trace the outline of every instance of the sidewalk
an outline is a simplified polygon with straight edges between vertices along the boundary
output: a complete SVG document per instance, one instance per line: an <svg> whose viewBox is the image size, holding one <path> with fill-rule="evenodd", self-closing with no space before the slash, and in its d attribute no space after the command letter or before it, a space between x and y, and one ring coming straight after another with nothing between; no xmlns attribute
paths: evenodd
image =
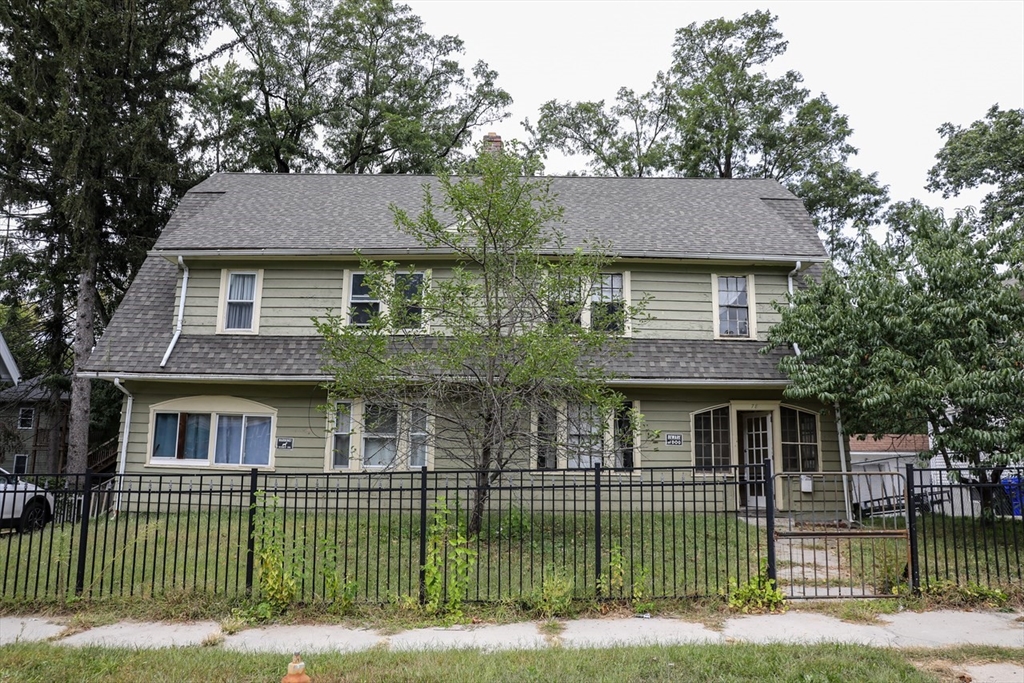
<svg viewBox="0 0 1024 683"><path fill-rule="evenodd" d="M92 646L133 648L196 647L217 642L227 650L309 654L324 651L354 652L378 647L399 650L474 648L486 651L553 647L586 648L657 644L792 643L804 644L835 642L899 648L919 647L932 648L960 645L984 645L1024 648L1024 622L1020 613L942 611L880 615L881 624L854 624L821 614L797 611L783 614L744 616L728 619L721 630L714 630L698 623L669 618L578 619L560 622L564 628L558 634L543 633L538 622L425 628L385 635L369 630L330 625L283 625L249 629L224 635L218 622L167 623L123 622L93 628L63 636L65 625L42 617L0 617L0 645L31 641L45 641L68 646ZM986 665L977 669L974 681L1024 681L1024 663Z"/></svg>

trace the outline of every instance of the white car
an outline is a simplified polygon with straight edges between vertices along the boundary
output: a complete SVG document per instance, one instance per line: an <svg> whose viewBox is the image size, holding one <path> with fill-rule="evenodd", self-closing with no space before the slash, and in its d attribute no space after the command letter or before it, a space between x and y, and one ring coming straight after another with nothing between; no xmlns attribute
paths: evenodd
<svg viewBox="0 0 1024 683"><path fill-rule="evenodd" d="M11 474L0 468L0 527L15 527L23 533L41 530L53 518L54 497L44 489L21 479L18 475Z"/></svg>

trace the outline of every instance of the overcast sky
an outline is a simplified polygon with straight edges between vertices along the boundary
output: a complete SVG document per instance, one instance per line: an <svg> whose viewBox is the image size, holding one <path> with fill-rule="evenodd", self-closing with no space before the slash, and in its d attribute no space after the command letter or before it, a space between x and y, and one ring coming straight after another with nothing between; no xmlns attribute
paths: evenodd
<svg viewBox="0 0 1024 683"><path fill-rule="evenodd" d="M482 59L500 74L498 83L515 98L511 117L494 128L505 139L526 137L519 124L525 117L536 122L538 107L547 100L612 100L621 85L645 92L657 72L669 68L675 29L689 24L766 8L778 17L777 25L790 45L786 54L774 62L780 72L790 68L803 73L805 86L815 94L823 92L847 115L854 131L853 144L861 150L852 164L868 172L877 171L894 199L918 198L949 209L977 201L977 194L947 202L923 190L927 173L942 142L935 129L945 121L965 126L982 117L993 103L1005 108L1024 108L1024 2L1013 0L994 2L859 2L817 1L772 3L595 0L406 0L432 34L456 34L465 42L467 63ZM549 175L585 169L585 161L552 157L546 164Z"/></svg>

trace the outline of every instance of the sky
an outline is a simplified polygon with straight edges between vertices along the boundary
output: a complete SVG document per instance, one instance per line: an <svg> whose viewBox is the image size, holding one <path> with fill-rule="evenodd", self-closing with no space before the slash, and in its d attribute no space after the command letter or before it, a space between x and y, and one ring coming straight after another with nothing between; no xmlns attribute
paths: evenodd
<svg viewBox="0 0 1024 683"><path fill-rule="evenodd" d="M947 200L924 189L927 173L943 140L935 130L946 121L965 126L981 118L993 103L1005 108L1024 108L1024 2L1016 0L989 2L812 1L771 3L620 0L405 0L433 35L455 34L464 40L467 66L481 58L499 73L498 83L514 97L510 118L492 127L506 140L527 137L519 124L525 117L535 122L540 105L547 100L612 100L621 85L645 92L658 71L669 67L676 28L721 17L736 18L746 12L767 9L778 17L776 25L790 45L786 53L772 62L772 71L799 70L812 94L824 92L848 119L854 131L851 141L860 151L850 164L867 172L877 171L895 201L916 198L949 211L978 201L984 192L969 193ZM585 169L585 160L552 156L545 165L548 175Z"/></svg>

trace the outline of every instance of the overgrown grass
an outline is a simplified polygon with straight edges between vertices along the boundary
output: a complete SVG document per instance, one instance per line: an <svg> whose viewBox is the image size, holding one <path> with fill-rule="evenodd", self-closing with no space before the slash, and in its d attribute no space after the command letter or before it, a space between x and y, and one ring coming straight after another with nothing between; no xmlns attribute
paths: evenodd
<svg viewBox="0 0 1024 683"><path fill-rule="evenodd" d="M921 513L917 520L917 535L920 581L923 589L946 594L955 586L972 591L976 588L1000 591L1013 601L1024 597L1024 520L1012 518L985 520L968 517L954 517L931 513ZM866 594L893 595L906 590L909 583L909 543L902 539L870 538L829 539L833 553L838 553L839 563L830 569L833 586L839 584L858 588ZM869 520L867 524L870 530L872 521L887 529L905 529L902 519Z"/></svg>
<svg viewBox="0 0 1024 683"><path fill-rule="evenodd" d="M733 644L572 650L559 648L486 654L471 650L455 651L391 652L378 650L347 654L305 654L306 671L316 683L348 682L429 681L473 682L482 681L724 681L856 681L863 683L902 681L909 683L937 681L936 677L916 669L906 656L895 650L836 644L808 646ZM146 681L154 682L207 681L238 683L277 680L285 673L288 656L229 652L215 645L206 648L135 650L65 647L41 644L18 644L0 648L0 680L16 680L23 683L75 681L108 683ZM1019 656L1019 652L1007 651L1006 657Z"/></svg>

